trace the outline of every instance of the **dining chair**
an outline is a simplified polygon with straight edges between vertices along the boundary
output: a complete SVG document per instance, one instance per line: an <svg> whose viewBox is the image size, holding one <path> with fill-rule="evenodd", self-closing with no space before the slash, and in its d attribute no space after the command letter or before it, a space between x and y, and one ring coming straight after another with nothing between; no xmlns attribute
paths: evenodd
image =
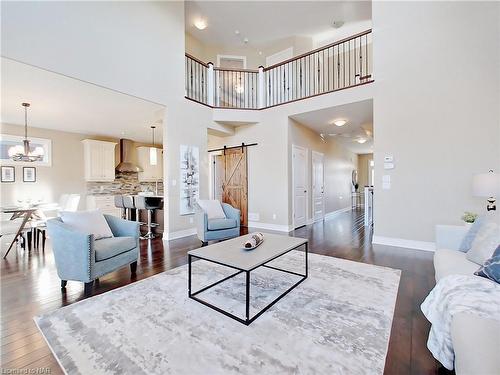
<svg viewBox="0 0 500 375"><path fill-rule="evenodd" d="M2 220L0 223L0 238L11 235L14 236L17 234L22 224L22 219L16 219L14 220ZM20 241L17 239L21 238L21 247L26 250L26 239L25 235L28 234L29 246L29 250L31 247L31 229L28 224L22 231L19 236L16 240L16 247Z"/></svg>
<svg viewBox="0 0 500 375"><path fill-rule="evenodd" d="M42 241L42 252L45 248L46 238L46 222L51 219L58 217L60 211L69 211L74 212L78 210L79 203L80 199L80 194L62 194L58 202L57 216L50 217L46 217L43 212L40 212L41 218L37 221L32 223L34 230L34 237L33 241L36 248L40 248L39 247L40 238Z"/></svg>
<svg viewBox="0 0 500 375"><path fill-rule="evenodd" d="M78 210L79 203L80 199L80 194L69 194L67 201L64 207L65 208L60 210L63 211L69 211L74 212Z"/></svg>

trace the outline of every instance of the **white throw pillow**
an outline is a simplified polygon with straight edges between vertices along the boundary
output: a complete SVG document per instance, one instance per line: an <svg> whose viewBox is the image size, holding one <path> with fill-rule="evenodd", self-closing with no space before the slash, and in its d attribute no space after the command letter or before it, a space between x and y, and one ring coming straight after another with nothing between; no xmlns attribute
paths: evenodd
<svg viewBox="0 0 500 375"><path fill-rule="evenodd" d="M93 210L89 211L78 211L74 212L64 211L60 212L61 220L75 229L80 232L94 235L94 239L98 240L99 239L113 237L113 234L103 214L98 210Z"/></svg>
<svg viewBox="0 0 500 375"><path fill-rule="evenodd" d="M486 219L479 229L472 243L471 249L466 253L466 257L468 260L483 266L485 261L492 257L493 253L500 243L500 215L492 214L487 216Z"/></svg>
<svg viewBox="0 0 500 375"><path fill-rule="evenodd" d="M221 204L218 200L198 200L197 202L199 205L207 215L208 219L221 219L226 218L226 217Z"/></svg>

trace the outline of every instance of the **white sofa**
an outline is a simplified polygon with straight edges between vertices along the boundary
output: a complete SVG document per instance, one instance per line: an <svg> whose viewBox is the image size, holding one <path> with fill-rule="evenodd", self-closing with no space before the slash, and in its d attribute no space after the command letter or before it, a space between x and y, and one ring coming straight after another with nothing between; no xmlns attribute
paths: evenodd
<svg viewBox="0 0 500 375"><path fill-rule="evenodd" d="M455 356L455 371L457 375L500 375L500 322L464 313L454 315L451 328L452 340ZM459 274L472 275L480 266L466 259L466 253L458 251L461 242L467 232L468 227L462 226L438 225L436 229L436 250L434 256L434 262L436 282L446 276L453 274Z"/></svg>

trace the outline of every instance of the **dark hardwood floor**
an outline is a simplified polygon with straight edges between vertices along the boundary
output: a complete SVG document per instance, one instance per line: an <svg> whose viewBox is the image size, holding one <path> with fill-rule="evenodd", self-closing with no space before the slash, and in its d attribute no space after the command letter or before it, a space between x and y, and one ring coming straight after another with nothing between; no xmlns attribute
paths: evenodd
<svg viewBox="0 0 500 375"><path fill-rule="evenodd" d="M355 261L401 269L402 273L385 370L385 374L444 374L448 373L433 358L425 346L430 326L420 311L420 304L434 285L434 272L432 262L432 253L384 246L371 246L371 230L365 229L361 210L341 214L324 222L300 228L289 234L308 238L310 242L310 251L319 254L338 257ZM49 239L45 252L33 250L29 253L22 250L12 251L6 260L1 260L1 360L2 374L7 369L21 369L48 368L51 374L61 374L61 370L31 318L36 315L44 313L89 297L83 294L83 284L69 281L66 292L61 292ZM99 279L90 295L100 294L186 263L188 250L199 247L202 243L194 236L168 242L165 247L161 239L154 239L149 245L146 241L141 244L141 254L136 276L132 277L127 267Z"/></svg>

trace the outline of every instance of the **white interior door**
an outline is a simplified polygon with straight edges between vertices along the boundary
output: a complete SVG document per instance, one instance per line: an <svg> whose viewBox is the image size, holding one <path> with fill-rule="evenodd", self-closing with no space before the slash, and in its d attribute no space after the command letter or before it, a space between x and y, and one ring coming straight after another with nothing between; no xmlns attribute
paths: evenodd
<svg viewBox="0 0 500 375"><path fill-rule="evenodd" d="M307 211L307 149L293 145L292 148L292 165L293 187L294 192L293 201L293 220L294 228L306 225Z"/></svg>
<svg viewBox="0 0 500 375"><path fill-rule="evenodd" d="M312 178L313 200L313 217L314 221L323 220L324 216L324 154L316 152L312 151Z"/></svg>

